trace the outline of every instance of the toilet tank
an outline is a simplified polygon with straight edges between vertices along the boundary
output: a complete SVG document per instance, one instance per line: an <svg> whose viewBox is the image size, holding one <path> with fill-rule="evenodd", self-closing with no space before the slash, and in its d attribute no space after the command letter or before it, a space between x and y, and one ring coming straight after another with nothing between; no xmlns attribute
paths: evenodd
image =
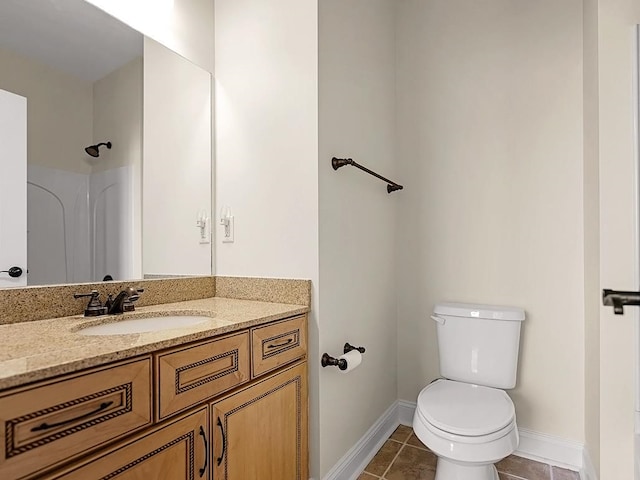
<svg viewBox="0 0 640 480"><path fill-rule="evenodd" d="M524 309L516 307L455 303L443 303L435 306L432 317L437 323L437 334L441 375L445 378L462 382L504 389L515 388L516 381L521 323L525 317Z"/></svg>

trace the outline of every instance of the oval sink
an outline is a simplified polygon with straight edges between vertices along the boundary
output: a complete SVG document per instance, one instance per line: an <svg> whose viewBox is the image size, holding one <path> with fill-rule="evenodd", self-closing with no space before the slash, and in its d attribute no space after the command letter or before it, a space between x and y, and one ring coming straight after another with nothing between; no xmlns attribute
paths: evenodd
<svg viewBox="0 0 640 480"><path fill-rule="evenodd" d="M142 318L134 318L81 328L77 333L84 335L104 336L105 335L118 335L149 332L190 327L204 323L212 319L211 317L203 316L188 316L176 315L174 316L165 316Z"/></svg>

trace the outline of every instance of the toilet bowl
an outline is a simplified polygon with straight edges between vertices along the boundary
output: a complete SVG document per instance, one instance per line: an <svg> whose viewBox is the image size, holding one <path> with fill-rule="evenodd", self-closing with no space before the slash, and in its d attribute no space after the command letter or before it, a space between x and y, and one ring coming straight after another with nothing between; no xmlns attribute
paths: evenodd
<svg viewBox="0 0 640 480"><path fill-rule="evenodd" d="M419 396L413 422L414 431L417 437L438 456L436 480L498 480L494 464L514 452L518 445L519 439L513 404L507 395L502 390L446 380L438 380L424 388Z"/></svg>
<svg viewBox="0 0 640 480"><path fill-rule="evenodd" d="M504 390L515 387L521 323L524 319L524 312L521 308L473 304L450 303L436 305L432 319L437 322L437 329L441 378L427 385L419 394L413 424L415 435L438 456L435 480L499 480L495 464L514 452L518 448L519 439L514 404Z"/></svg>

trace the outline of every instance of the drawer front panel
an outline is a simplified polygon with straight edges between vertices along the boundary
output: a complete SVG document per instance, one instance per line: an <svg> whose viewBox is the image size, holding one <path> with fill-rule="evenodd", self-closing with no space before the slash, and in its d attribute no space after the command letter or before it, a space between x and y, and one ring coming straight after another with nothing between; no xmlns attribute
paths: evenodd
<svg viewBox="0 0 640 480"><path fill-rule="evenodd" d="M281 366L294 361L306 355L306 316L301 316L255 328L251 330L252 340L252 378L256 377Z"/></svg>
<svg viewBox="0 0 640 480"><path fill-rule="evenodd" d="M249 336L248 331L227 337L172 350L156 355L156 364L158 375L157 416L159 420L202 402L249 380Z"/></svg>
<svg viewBox="0 0 640 480"><path fill-rule="evenodd" d="M151 423L151 360L149 356L142 359L105 368L91 370L53 382L44 383L0 396L0 416L3 446L0 461L0 471L8 473L8 478L18 478L26 473L42 470L106 442L132 432Z"/></svg>

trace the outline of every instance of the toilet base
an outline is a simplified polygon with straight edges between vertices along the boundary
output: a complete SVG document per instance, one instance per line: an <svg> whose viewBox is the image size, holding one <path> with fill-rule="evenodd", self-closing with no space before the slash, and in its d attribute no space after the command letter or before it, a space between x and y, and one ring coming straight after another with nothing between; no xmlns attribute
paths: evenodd
<svg viewBox="0 0 640 480"><path fill-rule="evenodd" d="M465 464L454 462L442 457L438 457L435 480L499 480L497 470L494 464Z"/></svg>

